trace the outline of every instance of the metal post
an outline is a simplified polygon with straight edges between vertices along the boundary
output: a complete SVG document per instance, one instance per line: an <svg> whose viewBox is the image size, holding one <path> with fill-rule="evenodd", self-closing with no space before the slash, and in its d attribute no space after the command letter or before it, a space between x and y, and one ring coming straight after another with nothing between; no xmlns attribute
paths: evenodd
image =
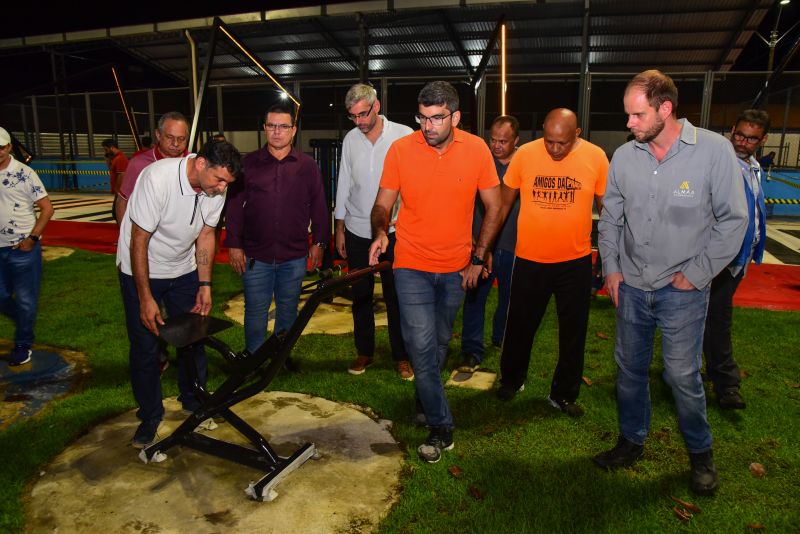
<svg viewBox="0 0 800 534"><path fill-rule="evenodd" d="M588 47L590 16L590 0L584 0L584 11L583 16L582 39L580 77L579 82L578 109L580 126L583 133L584 138L588 139L589 131L588 103L589 97L589 65L588 56L589 52Z"/></svg>
<svg viewBox="0 0 800 534"><path fill-rule="evenodd" d="M189 44L190 57L189 58L191 73L191 79L192 83L191 88L191 108L193 113L198 103L197 67L196 44L189 31L190 30L185 30L185 36Z"/></svg>
<svg viewBox="0 0 800 534"><path fill-rule="evenodd" d="M783 151L787 127L789 119L789 113L791 105L791 97L792 89L791 87L787 89L785 107L782 127L781 132L781 136L779 146L779 150L777 158L778 166L783 165Z"/></svg>
<svg viewBox="0 0 800 534"><path fill-rule="evenodd" d="M25 108L24 104L20 104L21 122L23 130L23 134L26 146L31 146L28 129Z"/></svg>
<svg viewBox="0 0 800 534"><path fill-rule="evenodd" d="M93 125L92 115L90 93L84 93L84 98L86 111L87 129L88 153L91 158L95 158L95 149Z"/></svg>
<svg viewBox="0 0 800 534"><path fill-rule="evenodd" d="M477 87L474 111L476 116L474 123L476 126L475 134L482 138L484 137L485 123L486 93L486 83L482 83Z"/></svg>
<svg viewBox="0 0 800 534"><path fill-rule="evenodd" d="M66 151L64 141L63 130L61 120L60 98L58 78L56 72L55 53L50 50L51 68L54 90L57 126L59 136L60 150L61 160L66 159Z"/></svg>
<svg viewBox="0 0 800 534"><path fill-rule="evenodd" d="M388 78L384 77L380 78L381 90L380 101L381 103L381 110L384 116L388 116Z"/></svg>
<svg viewBox="0 0 800 534"><path fill-rule="evenodd" d="M149 130L148 135L152 138L155 136L154 132L156 128L156 124L154 104L154 93L152 89L147 89L148 112L149 120Z"/></svg>
<svg viewBox="0 0 800 534"><path fill-rule="evenodd" d="M35 134L35 151L39 156L43 155L41 134L39 121L38 116L38 110L36 96L34 95L30 97L31 101L32 114L33 118Z"/></svg>
<svg viewBox="0 0 800 534"><path fill-rule="evenodd" d="M583 138L588 140L590 135L590 118L591 100L592 78L592 72L586 72L584 80L585 86L582 92L583 98L582 107L580 111L581 115L581 129Z"/></svg>
<svg viewBox="0 0 800 534"><path fill-rule="evenodd" d="M218 129L217 131L224 134L225 130L224 128L223 101L222 89L221 85L216 87L217 111Z"/></svg>
<svg viewBox="0 0 800 534"><path fill-rule="evenodd" d="M298 126L296 138L295 145L298 149L302 151L303 144L302 143L302 128L299 122L299 109L297 109L298 115L296 118L296 123ZM293 86L293 94L300 100L300 92L301 90L299 81L294 81Z"/></svg>
<svg viewBox="0 0 800 534"><path fill-rule="evenodd" d="M75 169L74 159L77 154L77 132L75 122L74 110L72 106L69 90L66 82L67 78L65 59L63 55L60 56L61 70L62 87L65 98L66 109L70 119L70 131L67 133L69 145L69 154L72 168ZM76 190L77 188L77 174L73 174L72 177Z"/></svg>
<svg viewBox="0 0 800 534"><path fill-rule="evenodd" d="M70 127L71 131L69 135L70 147L70 160L74 160L76 156L79 156L79 153L77 139L77 128L75 118L75 110L70 106L68 109L70 117Z"/></svg>
<svg viewBox="0 0 800 534"><path fill-rule="evenodd" d="M700 121L699 127L709 130L714 80L714 72L709 70L704 74L703 91L703 97L701 106Z"/></svg>
<svg viewBox="0 0 800 534"><path fill-rule="evenodd" d="M367 83L369 75L369 55L368 44L369 34L363 16L359 13L357 16L359 27L359 78L361 83Z"/></svg>

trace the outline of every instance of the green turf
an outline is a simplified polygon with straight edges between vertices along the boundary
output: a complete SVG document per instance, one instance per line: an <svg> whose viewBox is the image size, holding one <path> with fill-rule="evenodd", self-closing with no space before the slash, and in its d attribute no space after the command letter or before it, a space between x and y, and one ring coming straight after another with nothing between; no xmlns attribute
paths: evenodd
<svg viewBox="0 0 800 534"><path fill-rule="evenodd" d="M456 422L455 449L433 466L417 460L415 449L427 432L409 425L413 412L413 383L402 382L390 366L386 329L378 329L378 363L357 378L344 372L354 355L351 336L308 335L299 341L294 352L305 372L298 376L279 375L270 389L303 392L334 400L367 405L381 417L395 421L393 433L407 454L400 501L378 528L383 532L642 532L668 531L741 532L758 523L772 533L800 530L800 388L800 352L797 329L800 314L736 309L734 343L738 362L747 375L742 384L748 408L740 412L721 412L711 400L709 411L721 484L717 497L699 499L688 492L688 460L678 428L669 390L660 379L661 363L657 355L652 371L653 421L644 459L631 469L606 474L591 463L590 456L613 445L616 438L613 347L614 327L613 308L602 298L592 305L587 345L585 374L593 384L582 389L580 400L587 413L577 421L554 412L545 402L557 350L555 318L551 307L536 338L526 390L510 403L501 403L490 393L454 388L447 391ZM72 256L45 263L36 342L79 350L87 355L92 373L80 393L53 402L39 415L0 432L0 532L23 531L26 488L51 459L94 424L134 407L127 372L127 341L113 257L76 250ZM223 264L215 269L214 314L221 316L221 303L240 291L239 279ZM684 524L673 515L670 495L695 502L703 511ZM212 388L223 379L225 363L214 353L208 366ZM243 328L236 326L218 336L237 350L243 345ZM163 378L164 395L176 395L174 365ZM499 350L489 347L485 367L499 370ZM764 479L754 478L747 468L752 461L766 466ZM12 338L12 324L0 318L0 338ZM451 343L452 364L458 356L458 337ZM455 465L462 471L457 479L447 470Z"/></svg>

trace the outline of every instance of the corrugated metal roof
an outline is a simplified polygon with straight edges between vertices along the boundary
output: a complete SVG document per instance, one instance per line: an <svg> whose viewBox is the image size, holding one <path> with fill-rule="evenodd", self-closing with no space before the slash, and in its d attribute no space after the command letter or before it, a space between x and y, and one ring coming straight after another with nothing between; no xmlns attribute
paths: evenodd
<svg viewBox="0 0 800 534"><path fill-rule="evenodd" d="M385 10L360 13L356 2L351 13L306 18L266 20L230 25L230 32L284 80L357 77L361 34L359 23L363 23L368 37L369 69L371 77L416 74L424 78L446 73L468 77L492 42L488 71L497 72L497 47L491 39L500 18L506 19L510 75L531 72L576 72L580 69L585 0L566 0L559 2L464 5L439 9L399 9L387 0ZM643 2L639 0L592 0L588 17L588 69L637 71L648 67L686 71L727 70L773 4L773 0L672 0L668 2ZM184 80L190 80L187 40L181 31L173 29L114 37L112 43ZM244 54L221 34L211 78L216 84L256 75ZM212 30L207 26L192 28L191 33L198 46L198 60L202 66ZM52 45L56 49L68 46L79 50L88 43L63 42ZM0 40L0 54L4 48L20 48L13 43ZM108 34L122 34L126 31L109 29Z"/></svg>

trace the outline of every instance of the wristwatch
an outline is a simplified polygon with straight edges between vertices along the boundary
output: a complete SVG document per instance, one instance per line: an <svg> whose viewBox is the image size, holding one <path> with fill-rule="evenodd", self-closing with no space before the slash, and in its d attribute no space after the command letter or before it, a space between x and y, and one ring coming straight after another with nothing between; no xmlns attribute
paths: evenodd
<svg viewBox="0 0 800 534"><path fill-rule="evenodd" d="M471 259L471 264L474 265L485 265L486 261L476 255L473 255Z"/></svg>
<svg viewBox="0 0 800 534"><path fill-rule="evenodd" d="M325 244L322 242L313 243L315 244L313 245L316 246L322 249L326 248Z"/></svg>
<svg viewBox="0 0 800 534"><path fill-rule="evenodd" d="M35 242L41 241L40 240L40 236L31 234L27 237L29 238Z"/></svg>

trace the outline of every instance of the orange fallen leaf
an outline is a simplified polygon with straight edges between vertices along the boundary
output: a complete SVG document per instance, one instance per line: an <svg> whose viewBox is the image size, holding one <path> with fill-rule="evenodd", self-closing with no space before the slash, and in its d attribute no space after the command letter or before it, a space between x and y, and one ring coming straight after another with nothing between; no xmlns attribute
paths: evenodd
<svg viewBox="0 0 800 534"><path fill-rule="evenodd" d="M702 511L698 506L694 504L680 499L673 496L670 496L671 499L682 506L686 509L694 513L701 513Z"/></svg>
<svg viewBox="0 0 800 534"><path fill-rule="evenodd" d="M582 379L584 383L588 386L592 386L593 383L591 379L585 376L583 376Z"/></svg>
<svg viewBox="0 0 800 534"><path fill-rule="evenodd" d="M609 335L604 332L600 331L598 331L597 333L596 331L596 336L601 339L607 340L609 339Z"/></svg>
<svg viewBox="0 0 800 534"><path fill-rule="evenodd" d="M462 472L461 468L455 465L448 467L448 471L454 478L458 478L461 476Z"/></svg>
<svg viewBox="0 0 800 534"><path fill-rule="evenodd" d="M595 362L588 365L588 367L592 369L598 369L601 365L601 363L599 362Z"/></svg>
<svg viewBox="0 0 800 534"><path fill-rule="evenodd" d="M790 380L786 379L784 381L787 386L793 389L797 389L800 388L800 383L791 382Z"/></svg>
<svg viewBox="0 0 800 534"><path fill-rule="evenodd" d="M763 524L757 523L751 523L747 525L747 528L757 530L761 530L765 529L765 526Z"/></svg>
<svg viewBox="0 0 800 534"><path fill-rule="evenodd" d="M747 370L741 369L740 370L740 378L747 378L751 375L750 374Z"/></svg>
<svg viewBox="0 0 800 534"><path fill-rule="evenodd" d="M473 498L477 500L483 500L483 496L481 492L474 486L469 486L468 491Z"/></svg>
<svg viewBox="0 0 800 534"><path fill-rule="evenodd" d="M756 462L752 462L749 467L750 472L757 478L763 478L766 472L765 467L761 464Z"/></svg>
<svg viewBox="0 0 800 534"><path fill-rule="evenodd" d="M693 517L691 513L684 509L674 506L672 509L675 515L682 521L689 521Z"/></svg>

